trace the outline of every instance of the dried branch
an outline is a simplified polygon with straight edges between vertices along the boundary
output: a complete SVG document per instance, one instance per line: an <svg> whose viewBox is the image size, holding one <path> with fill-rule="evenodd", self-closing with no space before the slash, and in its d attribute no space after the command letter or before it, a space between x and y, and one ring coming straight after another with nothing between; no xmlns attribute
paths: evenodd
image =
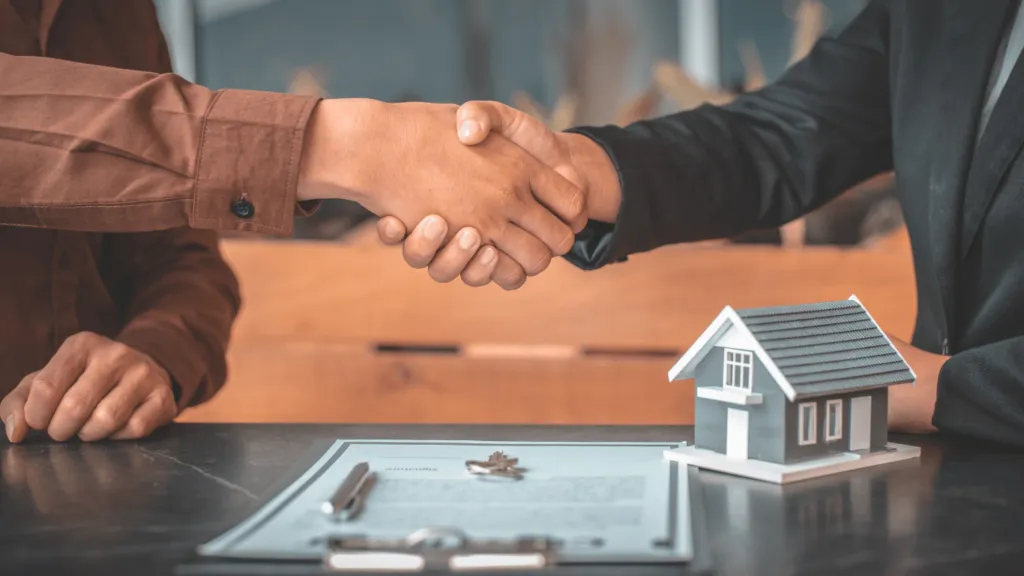
<svg viewBox="0 0 1024 576"><path fill-rule="evenodd" d="M744 91L749 92L757 90L765 86L767 82L766 76L758 50L755 44L749 40L744 40L739 47L740 57L745 70L745 76Z"/></svg>
<svg viewBox="0 0 1024 576"><path fill-rule="evenodd" d="M668 61L660 61L655 66L654 71L655 85L664 93L674 100L679 107L684 110L692 109L704 104L720 105L732 101L735 95L728 92L702 86L676 64Z"/></svg>
<svg viewBox="0 0 1024 576"><path fill-rule="evenodd" d="M288 92L293 94L311 96L324 98L328 97L326 90L323 87L323 80L324 74L318 69L314 67L308 67L297 70L293 76L289 86Z"/></svg>
<svg viewBox="0 0 1024 576"><path fill-rule="evenodd" d="M820 0L800 0L795 12L791 17L796 22L791 51L790 65L806 57L827 28L828 10Z"/></svg>
<svg viewBox="0 0 1024 576"><path fill-rule="evenodd" d="M619 126L626 126L638 121L647 119L654 116L662 99L661 93L656 86L652 85L637 97L627 102L619 111L616 116L615 124Z"/></svg>

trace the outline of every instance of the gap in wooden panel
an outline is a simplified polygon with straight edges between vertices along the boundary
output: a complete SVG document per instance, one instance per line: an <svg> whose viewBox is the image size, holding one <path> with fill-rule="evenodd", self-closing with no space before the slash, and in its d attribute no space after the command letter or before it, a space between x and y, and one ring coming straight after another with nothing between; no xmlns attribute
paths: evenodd
<svg viewBox="0 0 1024 576"><path fill-rule="evenodd" d="M457 345L447 345L400 343L378 343L375 347L376 352L380 354L411 354L434 355L459 355L461 352L461 347Z"/></svg>
<svg viewBox="0 0 1024 576"><path fill-rule="evenodd" d="M683 355L683 351L675 350L640 349L592 348L584 347L582 350L582 355L588 357L647 358L677 358Z"/></svg>

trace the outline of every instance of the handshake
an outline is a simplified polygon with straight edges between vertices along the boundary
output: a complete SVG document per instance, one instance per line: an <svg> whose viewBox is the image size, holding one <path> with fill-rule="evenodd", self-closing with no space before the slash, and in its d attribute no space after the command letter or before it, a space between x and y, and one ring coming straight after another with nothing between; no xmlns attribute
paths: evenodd
<svg viewBox="0 0 1024 576"><path fill-rule="evenodd" d="M415 268L427 268L434 281L449 282L460 276L468 286L483 286L493 281L507 291L521 287L527 278L545 270L553 257L566 254L589 219L614 223L622 199L617 172L600 145L582 135L553 133L540 120L497 102L470 102L462 106L418 103L387 104L373 100L322 100L315 111L306 136L297 200L336 198L355 201L381 217L377 228L382 241L391 245L403 244L404 259Z"/></svg>

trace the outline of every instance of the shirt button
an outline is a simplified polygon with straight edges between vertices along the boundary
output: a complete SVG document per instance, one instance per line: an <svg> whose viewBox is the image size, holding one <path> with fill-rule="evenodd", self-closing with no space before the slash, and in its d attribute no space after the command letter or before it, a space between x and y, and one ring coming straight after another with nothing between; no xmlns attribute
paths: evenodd
<svg viewBox="0 0 1024 576"><path fill-rule="evenodd" d="M232 208L233 214L240 218L247 219L251 218L255 212L255 207L250 201L244 198L241 198L233 203Z"/></svg>

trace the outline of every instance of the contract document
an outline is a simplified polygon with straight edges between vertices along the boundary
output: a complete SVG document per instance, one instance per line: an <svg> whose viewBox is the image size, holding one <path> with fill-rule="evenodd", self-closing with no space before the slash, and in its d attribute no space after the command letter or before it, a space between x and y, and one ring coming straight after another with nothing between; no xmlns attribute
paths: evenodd
<svg viewBox="0 0 1024 576"><path fill-rule="evenodd" d="M472 542L514 542L527 538L539 538L551 544L558 563L616 562L686 562L694 555L688 468L664 458L663 453L680 445L663 443L565 443L445 441L337 440L299 477L247 519L198 550L202 556L243 559L320 560L328 554L331 540L360 538L364 542L408 542L409 536L425 529L461 535ZM348 517L331 514L329 504L357 468L372 475L374 481L363 486L358 510ZM484 462L497 454L514 460L519 475L518 479L475 473L468 462Z"/></svg>

